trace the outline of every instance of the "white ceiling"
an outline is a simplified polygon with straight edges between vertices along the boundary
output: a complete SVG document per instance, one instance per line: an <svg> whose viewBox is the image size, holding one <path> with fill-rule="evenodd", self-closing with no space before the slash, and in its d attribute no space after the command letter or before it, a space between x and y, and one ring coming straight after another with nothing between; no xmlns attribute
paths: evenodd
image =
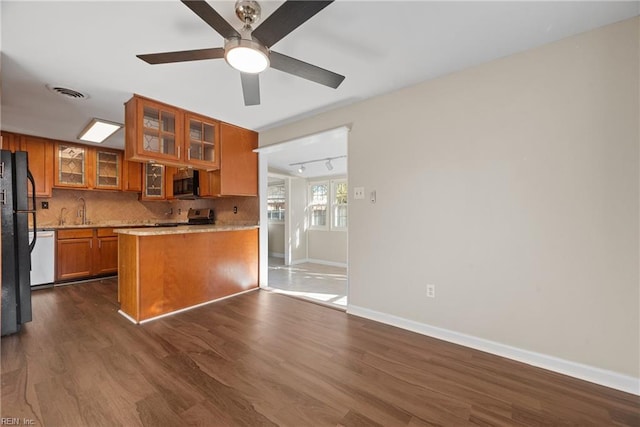
<svg viewBox="0 0 640 427"><path fill-rule="evenodd" d="M94 117L120 122L124 121L123 103L136 93L228 122L259 131L306 116L404 87L637 15L640 9L638 2L516 2L336 1L275 45L274 50L347 76L342 85L335 90L271 69L260 75L262 102L260 106L244 107L239 75L222 60L213 60L161 65L150 65L136 58L136 54L223 46L223 38L179 1L42 1L5 1L1 1L2 90L2 129L74 142L82 128ZM47 91L46 84L59 85L87 93L89 98L82 101L72 100ZM238 27L232 0L209 3L234 26ZM119 131L103 145L123 148L123 131ZM283 2L262 2L263 20Z"/></svg>
<svg viewBox="0 0 640 427"><path fill-rule="evenodd" d="M292 176L310 179L314 178L347 175L347 149L349 128L341 127L316 134L302 137L294 140L268 146L259 150L265 154L270 172L282 176ZM329 170L326 165L327 158L332 158L331 163L333 169ZM298 163L304 163L305 169L300 173Z"/></svg>

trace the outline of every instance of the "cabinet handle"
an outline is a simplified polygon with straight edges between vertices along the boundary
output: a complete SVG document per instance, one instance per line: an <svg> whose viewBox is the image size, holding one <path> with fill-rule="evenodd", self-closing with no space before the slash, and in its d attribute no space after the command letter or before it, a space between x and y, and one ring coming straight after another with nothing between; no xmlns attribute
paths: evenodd
<svg viewBox="0 0 640 427"><path fill-rule="evenodd" d="M101 249L101 240L97 241L99 242L99 249Z"/></svg>
<svg viewBox="0 0 640 427"><path fill-rule="evenodd" d="M187 151L188 155L188 160L191 160L191 153L190 149Z"/></svg>
<svg viewBox="0 0 640 427"><path fill-rule="evenodd" d="M181 148L179 145L177 148L178 156L179 159L181 156Z"/></svg>
<svg viewBox="0 0 640 427"><path fill-rule="evenodd" d="M90 240L90 248L91 250L93 245L92 244L93 240Z"/></svg>

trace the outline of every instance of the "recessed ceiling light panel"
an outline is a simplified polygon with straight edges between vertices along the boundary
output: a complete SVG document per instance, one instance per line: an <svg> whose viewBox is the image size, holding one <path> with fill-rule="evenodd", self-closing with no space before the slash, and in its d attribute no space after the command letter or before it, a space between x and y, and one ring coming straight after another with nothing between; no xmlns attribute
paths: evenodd
<svg viewBox="0 0 640 427"><path fill-rule="evenodd" d="M97 143L101 143L122 127L122 124L94 118L83 130L78 137L79 140Z"/></svg>

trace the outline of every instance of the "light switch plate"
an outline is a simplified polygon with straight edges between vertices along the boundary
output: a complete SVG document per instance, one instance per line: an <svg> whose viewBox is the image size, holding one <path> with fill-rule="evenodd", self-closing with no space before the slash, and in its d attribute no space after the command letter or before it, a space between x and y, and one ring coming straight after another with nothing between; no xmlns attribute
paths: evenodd
<svg viewBox="0 0 640 427"><path fill-rule="evenodd" d="M354 187L354 199L364 199L365 197L365 188L363 187Z"/></svg>

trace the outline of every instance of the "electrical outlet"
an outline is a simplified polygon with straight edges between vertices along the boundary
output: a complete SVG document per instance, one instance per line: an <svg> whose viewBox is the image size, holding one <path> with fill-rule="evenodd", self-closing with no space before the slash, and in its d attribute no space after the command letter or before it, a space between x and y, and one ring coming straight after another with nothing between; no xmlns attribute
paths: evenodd
<svg viewBox="0 0 640 427"><path fill-rule="evenodd" d="M236 214L238 213L238 209L237 206L234 206L233 209L233 213Z"/></svg>
<svg viewBox="0 0 640 427"><path fill-rule="evenodd" d="M435 298L435 285L431 284L427 284L426 287L426 296L430 298Z"/></svg>
<svg viewBox="0 0 640 427"><path fill-rule="evenodd" d="M365 188L363 187L355 187L354 190L354 199L364 199L365 197Z"/></svg>

